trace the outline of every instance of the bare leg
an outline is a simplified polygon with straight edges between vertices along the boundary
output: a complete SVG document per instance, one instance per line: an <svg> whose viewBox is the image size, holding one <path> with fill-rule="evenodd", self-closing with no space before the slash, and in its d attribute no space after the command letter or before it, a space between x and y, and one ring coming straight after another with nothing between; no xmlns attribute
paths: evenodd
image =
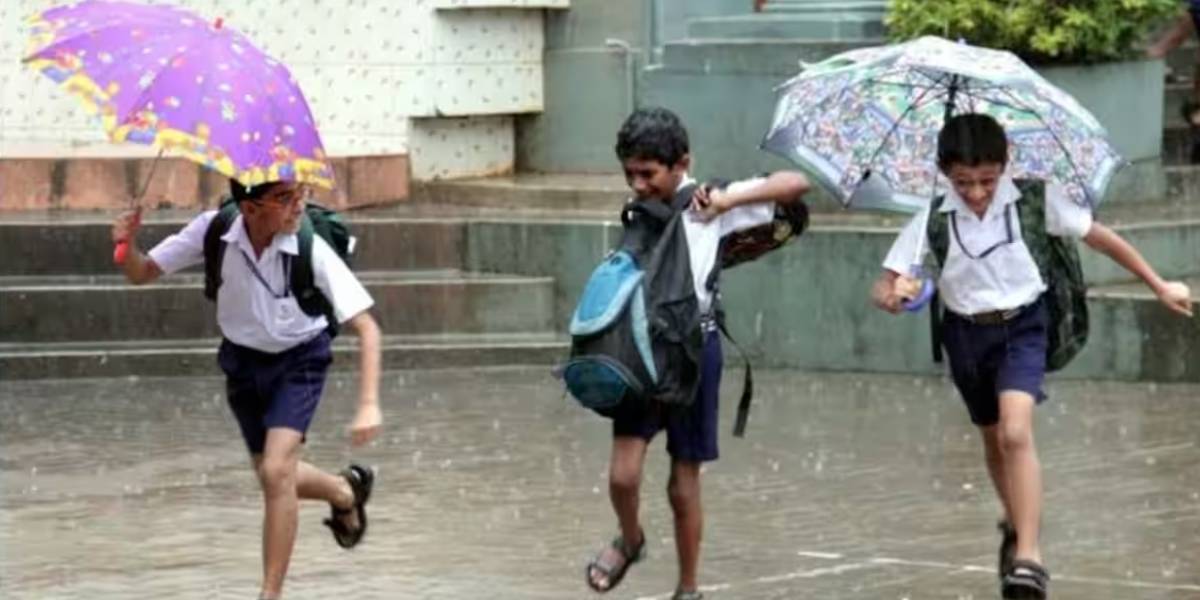
<svg viewBox="0 0 1200 600"><path fill-rule="evenodd" d="M257 461L257 471L264 497L265 508L262 543L263 565L263 580L260 598L278 598L282 591L283 582L288 568L296 536L298 515L297 474L302 436L300 432L284 428L273 428L268 431L263 454Z"/></svg>
<svg viewBox="0 0 1200 600"><path fill-rule="evenodd" d="M986 463L989 475L1003 510L1004 518L1011 520L1012 509L1009 499L1009 493L1004 465L1004 460L1000 440L1000 433L998 424L980 428L983 440Z"/></svg>
<svg viewBox="0 0 1200 600"><path fill-rule="evenodd" d="M1007 494L1010 519L1018 534L1015 558L1042 562L1039 544L1039 533L1041 513L1042 485L1040 466L1034 443L1032 417L1035 401L1028 393L1014 391L1003 391L1000 395L1000 412L999 437L1007 485Z"/></svg>
<svg viewBox="0 0 1200 600"><path fill-rule="evenodd" d="M638 547L642 542L642 533L639 521L640 487L643 465L648 444L646 440L637 437L622 436L614 438L610 466L609 489L611 503L618 519L621 534L627 548ZM608 589L610 585L608 578L594 569L590 574L592 582L601 589ZM607 548L600 560L607 564L620 564L623 559L618 556L615 549Z"/></svg>
<svg viewBox="0 0 1200 600"><path fill-rule="evenodd" d="M701 500L700 471L700 462L673 461L668 492L674 516L675 535L679 567L679 575L678 590L694 591L698 588L697 575L703 526L703 516Z"/></svg>
<svg viewBox="0 0 1200 600"><path fill-rule="evenodd" d="M298 463L297 476L297 493L299 498L305 500L318 500L330 503L342 509L348 509L354 507L354 496L353 489L348 481L344 477L323 471L308 463L302 461ZM358 518L356 512L352 511L340 518L350 529L356 529L358 525Z"/></svg>

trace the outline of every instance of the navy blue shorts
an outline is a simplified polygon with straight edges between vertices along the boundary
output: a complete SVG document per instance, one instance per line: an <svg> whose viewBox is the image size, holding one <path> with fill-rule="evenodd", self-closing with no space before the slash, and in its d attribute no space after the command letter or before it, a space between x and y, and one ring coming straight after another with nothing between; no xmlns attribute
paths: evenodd
<svg viewBox="0 0 1200 600"><path fill-rule="evenodd" d="M267 353L237 345L224 339L218 353L218 362L226 377L228 402L239 424L242 435L251 454L259 454L263 452L267 431L272 428L288 428L305 434L315 414L332 358L329 334L323 333L312 340L278 354Z"/></svg>
<svg viewBox="0 0 1200 600"><path fill-rule="evenodd" d="M667 429L667 451L673 459L690 462L708 462L718 459L718 407L719 389L723 366L723 356L719 330L706 332L700 367L700 378L695 400L688 409L674 412L664 412L659 406L655 409L619 412L613 418L613 437L629 436L640 437L649 441L661 430Z"/></svg>
<svg viewBox="0 0 1200 600"><path fill-rule="evenodd" d="M1019 315L1004 324L996 325L975 324L947 310L943 326L943 341L949 360L953 380L967 406L971 420L976 426L990 426L999 422L999 394L1004 391L1019 391L1027 393L1040 403L1046 398L1042 388L1045 376L1047 344L1047 309L1041 299L1023 309Z"/></svg>

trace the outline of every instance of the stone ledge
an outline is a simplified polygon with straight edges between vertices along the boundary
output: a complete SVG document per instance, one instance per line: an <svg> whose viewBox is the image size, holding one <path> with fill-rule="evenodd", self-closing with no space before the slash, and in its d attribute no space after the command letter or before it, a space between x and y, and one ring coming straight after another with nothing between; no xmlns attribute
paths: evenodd
<svg viewBox="0 0 1200 600"><path fill-rule="evenodd" d="M0 211L57 210L112 210L124 208L142 186L154 160L149 158L0 158ZM409 198L410 164L408 154L336 158L332 160L339 186L331 191L320 190L316 198L320 202L341 209L396 203ZM194 209L214 205L228 190L226 178L184 159L164 158L157 167L143 200L145 207Z"/></svg>

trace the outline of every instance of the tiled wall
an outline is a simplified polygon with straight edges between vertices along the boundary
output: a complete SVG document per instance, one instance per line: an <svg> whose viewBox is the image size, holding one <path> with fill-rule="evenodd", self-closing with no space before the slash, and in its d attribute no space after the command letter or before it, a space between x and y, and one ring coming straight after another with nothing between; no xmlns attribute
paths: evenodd
<svg viewBox="0 0 1200 600"><path fill-rule="evenodd" d="M334 156L421 154L421 172L450 177L512 168L511 119L498 116L542 111L543 8L565 8L569 0L144 0L151 3L169 2L187 7L206 19L220 18L291 68L305 92L329 153ZM62 0L0 0L0 157L144 156L150 153L141 147L108 145L98 127L48 80L24 68L19 61L26 50L25 18ZM476 145L495 142L500 145L481 152L472 151ZM413 153L417 139L430 141L430 147ZM446 119L476 115L495 115L484 119Z"/></svg>

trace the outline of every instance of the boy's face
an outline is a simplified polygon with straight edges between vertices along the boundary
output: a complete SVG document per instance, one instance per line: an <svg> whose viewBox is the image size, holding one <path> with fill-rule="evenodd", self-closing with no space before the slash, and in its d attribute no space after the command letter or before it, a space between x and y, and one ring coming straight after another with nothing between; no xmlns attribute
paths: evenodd
<svg viewBox="0 0 1200 600"><path fill-rule="evenodd" d="M258 200L241 203L242 214L246 218L254 221L265 230L274 233L294 233L298 231L306 200L311 196L311 189L305 185L288 182L274 187Z"/></svg>
<svg viewBox="0 0 1200 600"><path fill-rule="evenodd" d="M965 166L961 164L954 164L944 172L954 189L972 211L982 214L990 204L993 198L999 182L1004 172L1004 165L999 163L982 163L976 166Z"/></svg>
<svg viewBox="0 0 1200 600"><path fill-rule="evenodd" d="M655 199L666 202L671 201L690 164L690 155L685 155L674 165L669 167L658 160L650 160L633 158L623 161L622 166L627 184L637 197L643 199Z"/></svg>

